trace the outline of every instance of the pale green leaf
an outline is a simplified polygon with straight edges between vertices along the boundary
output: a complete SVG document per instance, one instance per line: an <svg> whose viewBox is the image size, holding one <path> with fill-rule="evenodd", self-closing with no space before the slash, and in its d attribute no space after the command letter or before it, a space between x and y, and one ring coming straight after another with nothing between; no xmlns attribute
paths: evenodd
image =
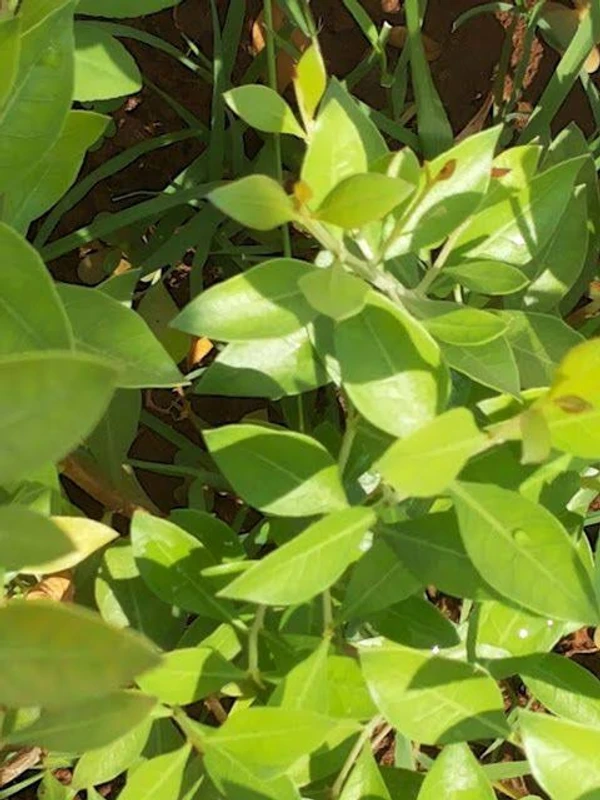
<svg viewBox="0 0 600 800"><path fill-rule="evenodd" d="M272 229L295 219L296 213L292 199L285 192L281 186L272 179L264 175L257 174L246 177L213 190L206 197L220 210L241 224L252 229L263 231Z"/></svg>
<svg viewBox="0 0 600 800"><path fill-rule="evenodd" d="M226 92L224 98L230 108L249 125L258 130L269 133L289 134L303 139L305 134L285 100L272 89L266 86L254 84L236 87Z"/></svg>
<svg viewBox="0 0 600 800"><path fill-rule="evenodd" d="M123 45L101 26L91 22L77 22L75 26L75 78L74 99L81 102L95 101L127 96L137 93L142 87L141 74L134 59Z"/></svg>

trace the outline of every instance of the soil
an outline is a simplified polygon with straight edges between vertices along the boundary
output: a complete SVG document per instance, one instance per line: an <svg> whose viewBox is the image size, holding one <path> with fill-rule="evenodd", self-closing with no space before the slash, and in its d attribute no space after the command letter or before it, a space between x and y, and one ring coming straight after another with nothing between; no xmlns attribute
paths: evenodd
<svg viewBox="0 0 600 800"><path fill-rule="evenodd" d="M458 134L478 113L490 92L504 37L502 21L489 14L475 18L452 34L452 24L461 13L479 4L481 0L429 0L425 31L437 46L438 55L431 63L433 76L454 130ZM194 140L186 140L138 161L95 188L80 204L62 219L55 235L64 235L90 222L100 212L120 210L125 205L114 198L140 190L160 190L202 150ZM84 171L90 171L112 156L145 139L182 128L182 122L166 101L147 87L137 96L128 100L115 113L116 133L96 152L89 155ZM210 121L210 88L167 56L133 40L126 41L146 77L208 125ZM313 0L313 8L320 25L320 40L329 71L343 78L362 60L367 48L366 40L340 0ZM168 10L139 21L126 21L185 49L182 32L210 56L212 45L210 4L205 0L185 0L174 10ZM557 64L557 54L536 42L527 75L528 86L525 101L535 104ZM178 505L177 493L182 480L139 471L138 477L146 492L164 513ZM261 403L210 397L201 401L198 413L210 422L237 420ZM594 126L585 96L578 83L554 121L558 130L573 120L588 134ZM175 447L143 426L131 452L135 458L169 462L173 457ZM404 23L401 0L361 0L377 23L387 20L392 26ZM251 27L262 6L261 0L249 0L237 71L241 73L251 58ZM381 106L384 96L375 70L355 87L359 97L374 107ZM81 254L73 253L51 264L54 276L60 281L79 282L78 270ZM197 433L187 421L177 421L171 413L156 410L157 405L169 406L169 398L153 398L150 411L193 440ZM97 517L102 510L67 479L66 488L75 502ZM599 671L598 657L581 654L580 659ZM36 791L27 789L17 796L21 800L35 800ZM392 746L392 737L382 743L382 752L387 756ZM221 12L226 10L229 0L219 0ZM572 651L586 648L573 641ZM68 769L59 777L68 783ZM522 42L515 41L516 58ZM105 790L113 797L112 786Z"/></svg>

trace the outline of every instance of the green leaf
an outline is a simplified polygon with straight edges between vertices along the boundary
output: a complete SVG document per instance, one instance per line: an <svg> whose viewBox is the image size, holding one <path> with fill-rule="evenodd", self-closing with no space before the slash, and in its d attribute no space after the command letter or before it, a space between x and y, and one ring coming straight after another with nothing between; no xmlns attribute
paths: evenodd
<svg viewBox="0 0 600 800"><path fill-rule="evenodd" d="M579 723L600 729L600 682L593 674L573 660L551 653L535 655L517 662L517 669L525 684L533 696L554 714Z"/></svg>
<svg viewBox="0 0 600 800"><path fill-rule="evenodd" d="M269 707L244 709L233 715L212 735L205 740L205 758L207 767L210 773L214 751L243 761L247 768L259 779L270 780L281 775L305 754L317 749L336 723L324 716L306 711Z"/></svg>
<svg viewBox="0 0 600 800"><path fill-rule="evenodd" d="M455 646L459 644L459 637L454 626L432 603L420 596L414 595L390 607L371 615L369 621L381 635L398 644L417 649L437 650Z"/></svg>
<svg viewBox="0 0 600 800"><path fill-rule="evenodd" d="M360 313L338 324L335 330L335 350L341 366L344 386L357 409L374 425L396 436L406 436L433 418L446 401L448 387L448 378L436 344L422 326L401 309L384 298L373 293Z"/></svg>
<svg viewBox="0 0 600 800"><path fill-rule="evenodd" d="M194 390L195 394L240 397L263 397L275 400L313 390L330 382L330 378L322 362L315 352L310 335L312 324L285 336L269 339L258 339L231 343L224 348L195 385Z"/></svg>
<svg viewBox="0 0 600 800"><path fill-rule="evenodd" d="M403 253L433 246L441 242L474 212L488 189L494 152L500 133L500 127L494 127L468 138L425 165L422 171L420 184L416 191L419 202L411 206L399 221L393 235L389 241L385 255L386 260Z"/></svg>
<svg viewBox="0 0 600 800"><path fill-rule="evenodd" d="M343 510L328 516L314 523L292 540L256 563L239 576L219 594L239 600L246 600L267 605L293 605L306 602L336 582L350 564L358 559L365 551L365 536L375 521L375 515L369 509L356 507Z"/></svg>
<svg viewBox="0 0 600 800"><path fill-rule="evenodd" d="M0 111L13 90L14 85L18 72L21 44L21 20L18 15L0 20Z"/></svg>
<svg viewBox="0 0 600 800"><path fill-rule="evenodd" d="M70 325L51 277L37 251L18 233L4 223L0 223L0 255L3 265L3 277L0 289L0 356L42 349L72 349L72 336ZM34 296L37 302L32 303L27 299Z"/></svg>
<svg viewBox="0 0 600 800"><path fill-rule="evenodd" d="M77 445L94 427L102 416L115 386L117 373L110 363L89 355L68 352L60 353L52 351L0 359L0 438L2 445L0 452L0 484L27 476L31 471L50 462L58 461ZM77 399L75 414L72 409L74 395Z"/></svg>
<svg viewBox="0 0 600 800"><path fill-rule="evenodd" d="M86 446L100 468L115 486L123 485L127 480L123 468L127 454L137 434L141 410L142 400L140 392L117 389L106 412L86 442Z"/></svg>
<svg viewBox="0 0 600 800"><path fill-rule="evenodd" d="M21 231L26 231L30 223L50 208L63 196L74 181L80 169L87 150L102 136L109 121L108 117L89 111L70 111L59 138L40 160L7 191L4 198L3 217L11 225Z"/></svg>
<svg viewBox="0 0 600 800"><path fill-rule="evenodd" d="M206 290L188 304L173 322L171 326L192 334L227 341L244 341L285 336L301 329L316 316L315 310L305 298L298 284L301 277L318 272L310 263L295 259L280 258L267 261Z"/></svg>
<svg viewBox="0 0 600 800"><path fill-rule="evenodd" d="M173 509L168 519L194 536L210 551L216 562L237 560L244 557L245 553L242 543L242 538L230 527L218 518L204 511L190 508Z"/></svg>
<svg viewBox="0 0 600 800"><path fill-rule="evenodd" d="M526 388L545 386L551 382L559 363L569 350L582 342L582 337L559 318L551 315L532 313L526 313L522 311L500 311L499 315L508 325L506 337L515 355L521 378L521 387Z"/></svg>
<svg viewBox="0 0 600 800"><path fill-rule="evenodd" d="M125 307L112 298L94 289L61 283L58 288L74 332L76 347L80 350L97 354L113 361L120 370L119 385L124 388L157 387L170 387L180 385L184 379L170 357L154 336L142 318L132 310Z"/></svg>
<svg viewBox="0 0 600 800"><path fill-rule="evenodd" d="M142 578L135 562L131 545L122 539L106 550L97 573L94 590L96 603L104 620L113 626L120 628L130 627L142 633L161 647L167 649L175 645L182 633L185 625L185 616L177 612L168 604L159 599L154 592L150 590Z"/></svg>
<svg viewBox="0 0 600 800"><path fill-rule="evenodd" d="M0 702L10 707L29 706L42 706L50 708L64 704L64 687L69 687L69 702L75 703L113 691L143 672L155 666L159 661L157 652L147 641L137 635L109 627L98 616L83 609L58 603L39 601L17 602L9 604L0 609Z"/></svg>
<svg viewBox="0 0 600 800"><path fill-rule="evenodd" d="M277 706L291 710L303 710L321 713L328 708L328 699L329 691L327 667L330 644L329 639L323 639L317 649L288 672L284 679L277 687L270 698L269 705Z"/></svg>
<svg viewBox="0 0 600 800"><path fill-rule="evenodd" d="M211 778L221 795L240 800L298 800L298 791L288 776L282 775L272 780L265 780L257 776L255 772L250 769L246 759L242 756L238 757L223 749L210 747L205 757L206 768Z"/></svg>
<svg viewBox="0 0 600 800"><path fill-rule="evenodd" d="M600 730L560 719L553 718L543 714L520 711L519 716L521 733L527 757L531 766L534 777L553 800L595 800L600 790L600 762L597 757L600 747Z"/></svg>
<svg viewBox="0 0 600 800"><path fill-rule="evenodd" d="M295 67L294 86L298 105L306 125L312 121L319 104L325 91L327 80L327 74L318 42L315 40L302 55Z"/></svg>
<svg viewBox="0 0 600 800"><path fill-rule="evenodd" d="M447 267L443 270L442 275L451 278L471 290L481 294L494 296L499 295L509 295L523 289L528 283L528 278L522 271L509 264L493 261L480 261L472 262L466 261L455 267Z"/></svg>
<svg viewBox="0 0 600 800"><path fill-rule="evenodd" d="M441 348L444 359L449 367L467 376L475 381L498 391L518 396L520 391L520 385L519 374L515 358L506 338L503 336L485 343L474 346L458 346L442 343Z"/></svg>
<svg viewBox="0 0 600 800"><path fill-rule="evenodd" d="M442 342L460 347L479 346L495 340L503 335L506 329L506 323L496 316L488 312L478 309L465 307L454 310L450 310L446 313L430 317L423 324L432 336Z"/></svg>
<svg viewBox="0 0 600 800"><path fill-rule="evenodd" d="M52 525L59 530L70 544L69 551L51 559L47 558L37 560L36 553L32 553L33 558L22 564L19 571L26 574L45 573L52 573L74 568L94 552L102 548L117 537L117 533L110 527L94 520L83 517L68 517L54 516L51 521Z"/></svg>
<svg viewBox="0 0 600 800"><path fill-rule="evenodd" d="M494 680L477 666L406 648L383 639L375 639L360 647L360 659L364 675L374 700L388 721L407 737L424 744L445 744L475 739L506 738L509 729L504 718L502 695Z"/></svg>
<svg viewBox="0 0 600 800"><path fill-rule="evenodd" d="M229 619L230 615L227 604L214 597L215 584L201 575L202 570L215 564L212 555L195 537L168 521L143 512L138 512L132 518L131 539L134 557L143 580L154 593L165 602L220 621Z"/></svg>
<svg viewBox="0 0 600 800"><path fill-rule="evenodd" d="M475 619L477 641L478 645L488 645L513 656L519 656L537 652L549 651L566 632L566 624L531 614L496 601L486 601L481 603Z"/></svg>
<svg viewBox="0 0 600 800"><path fill-rule="evenodd" d="M269 87L255 84L236 87L226 92L224 98L228 106L249 125L258 130L269 133L277 133L293 135L304 139L305 134L285 100Z"/></svg>
<svg viewBox="0 0 600 800"><path fill-rule="evenodd" d="M120 738L100 748L89 750L80 758L75 768L70 786L75 791L106 783L112 780L128 769L140 756L150 734L151 720L147 718L128 731Z"/></svg>
<svg viewBox="0 0 600 800"><path fill-rule="evenodd" d="M0 506L0 566L6 570L23 571L24 565L35 564L43 566L58 558L64 557L72 552L72 543L68 536L48 518L36 513L21 505Z"/></svg>
<svg viewBox="0 0 600 800"><path fill-rule="evenodd" d="M340 800L385 800L392 800L372 754L370 745L366 745L362 750L346 782L340 795Z"/></svg>
<svg viewBox="0 0 600 800"><path fill-rule="evenodd" d="M457 744L446 747L436 759L433 766L427 774L418 796L418 800L438 800L441 796L449 800L495 800L496 795L483 770L467 745L463 744Z"/></svg>
<svg viewBox="0 0 600 800"><path fill-rule="evenodd" d="M138 680L138 684L143 691L158 698L161 702L176 705L187 705L220 690L228 683L242 680L246 674L223 658L219 653L207 648L188 648L175 650L165 655L160 666L148 672Z"/></svg>
<svg viewBox="0 0 600 800"><path fill-rule="evenodd" d="M138 693L122 691L86 700L53 710L44 710L34 723L11 734L6 740L13 744L28 744L68 753L82 753L88 750L103 747L122 737L148 717L157 703L154 699Z"/></svg>
<svg viewBox="0 0 600 800"><path fill-rule="evenodd" d="M572 541L559 521L543 507L516 493L494 485L456 482L451 490L465 547L475 567L489 584L510 601L548 617L597 624L600 613L594 595L591 578Z"/></svg>
<svg viewBox="0 0 600 800"><path fill-rule="evenodd" d="M296 213L292 198L287 195L281 186L272 179L264 175L252 175L219 187L210 192L207 197L218 209L246 227L261 231L270 230L291 221L296 218Z"/></svg>
<svg viewBox="0 0 600 800"><path fill-rule="evenodd" d="M477 570L466 552L465 546L458 529L456 517L452 512L430 514L421 518L404 522L385 528L384 533L386 540L402 564L416 576L421 586L434 585L441 591L456 597L483 598L496 595Z"/></svg>
<svg viewBox="0 0 600 800"><path fill-rule="evenodd" d="M134 59L122 44L100 25L90 22L77 22L75 26L75 76L74 99L80 102L96 101L128 96L139 92L142 87L141 73Z"/></svg>
<svg viewBox="0 0 600 800"><path fill-rule="evenodd" d="M127 18L150 14L176 5L180 0L79 0L76 13L102 17Z"/></svg>
<svg viewBox="0 0 600 800"><path fill-rule="evenodd" d="M358 130L337 99L330 99L321 110L308 139L308 145L302 166L301 179L309 187L311 194L309 205L312 210L318 208L331 190L349 176L367 172L367 156Z"/></svg>
<svg viewBox="0 0 600 800"><path fill-rule="evenodd" d="M183 333L174 329L170 325L180 310L161 280L145 292L136 310L145 321L156 337L175 362L179 362L188 354L190 346L189 337ZM124 273L125 278L128 273Z"/></svg>
<svg viewBox="0 0 600 800"><path fill-rule="evenodd" d="M9 190L17 175L32 168L58 138L71 105L73 84L73 22L74 0L65 0L40 6L38 0L24 0L20 9L21 23L21 54L17 76L12 91L0 112L0 193ZM44 98L43 104L38 100Z"/></svg>
<svg viewBox="0 0 600 800"><path fill-rule="evenodd" d="M220 469L239 495L247 502L258 509L274 515L297 517L304 517L341 510L347 506L337 466L328 451L317 441L305 435L270 427L246 424L224 426L203 433L209 451ZM253 469L246 468L250 462Z"/></svg>
<svg viewBox="0 0 600 800"><path fill-rule="evenodd" d="M353 570L345 592L343 602L339 613L342 619L363 618L379 610L395 604L408 597L420 588L420 583L406 568L402 562L396 558L395 554L381 537L377 537L372 546L360 560Z"/></svg>
<svg viewBox="0 0 600 800"><path fill-rule="evenodd" d="M298 282L299 287L310 304L316 311L335 320L341 320L359 313L364 307L369 290L369 286L363 280L346 272L340 264L335 263L331 268L317 270L302 276Z"/></svg>
<svg viewBox="0 0 600 800"><path fill-rule="evenodd" d="M126 784L120 793L122 800L138 800L143 797L147 800L180 800L192 751L190 745L186 743L178 747L146 760L133 769L129 770Z"/></svg>
<svg viewBox="0 0 600 800"><path fill-rule="evenodd" d="M350 176L339 183L326 195L315 214L318 219L345 229L353 229L360 228L372 221L382 219L409 197L415 190L415 186L401 179L377 173L365 173Z"/></svg>
<svg viewBox="0 0 600 800"><path fill-rule="evenodd" d="M517 193L501 198L498 202L484 208L473 216L469 223L457 238L448 265L452 266L460 258L500 261L515 265L524 265L539 253L556 229L571 197L573 186L582 165L582 159L574 158L545 171L529 182Z"/></svg>
<svg viewBox="0 0 600 800"><path fill-rule="evenodd" d="M356 659L346 656L330 655L327 663L328 695L327 712L330 717L359 720L369 720L375 715L377 710L369 693L360 667Z"/></svg>
<svg viewBox="0 0 600 800"><path fill-rule="evenodd" d="M476 426L472 413L465 408L454 408L437 417L406 438L395 442L376 464L384 479L404 496L429 497L442 493L458 475L471 456L486 445L487 437Z"/></svg>

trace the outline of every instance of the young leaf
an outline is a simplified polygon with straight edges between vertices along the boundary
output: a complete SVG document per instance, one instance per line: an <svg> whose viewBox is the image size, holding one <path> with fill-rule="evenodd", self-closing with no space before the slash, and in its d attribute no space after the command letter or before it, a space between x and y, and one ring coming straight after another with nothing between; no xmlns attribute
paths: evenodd
<svg viewBox="0 0 600 800"><path fill-rule="evenodd" d="M379 610L395 604L408 597L420 588L420 583L395 555L383 538L377 537L371 548L364 555L353 570L344 595L344 599L339 613L342 619L363 618Z"/></svg>
<svg viewBox="0 0 600 800"><path fill-rule="evenodd" d="M140 71L135 61L126 48L103 27L92 22L78 22L75 26L75 76L74 99L80 102L105 100L117 97L125 97L137 93L142 87L142 79Z"/></svg>
<svg viewBox="0 0 600 800"><path fill-rule="evenodd" d="M129 731L147 719L156 705L156 699L138 693L121 691L63 706L55 710L44 710L36 721L26 727L11 733L7 739L10 743L36 745L52 750L71 753L82 753L88 750L104 747L122 737Z"/></svg>
<svg viewBox="0 0 600 800"><path fill-rule="evenodd" d="M214 583L201 575L202 570L215 564L215 560L207 549L193 536L172 523L144 512L135 512L131 527L131 540L136 564L145 583L164 602L220 621L231 619L227 605L214 597Z"/></svg>
<svg viewBox="0 0 600 800"><path fill-rule="evenodd" d="M189 648L175 650L165 655L160 666L148 672L138 680L138 684L144 692L158 698L161 702L176 705L187 705L220 690L228 683L244 679L245 673L227 661L217 652L208 648Z"/></svg>
<svg viewBox="0 0 600 800"><path fill-rule="evenodd" d="M30 571L36 572L53 571L44 569L47 564L51 564L54 559L63 558L71 554L73 547L71 540L59 527L46 517L36 513L21 505L0 506L0 566L5 570L22 572L26 564L39 564L43 569Z"/></svg>
<svg viewBox="0 0 600 800"><path fill-rule="evenodd" d="M448 800L495 800L496 796L482 768L476 760L468 746L464 744L456 744L445 748L436 759L433 766L427 774L418 796L418 800L438 800L442 796Z"/></svg>
<svg viewBox="0 0 600 800"><path fill-rule="evenodd" d="M336 99L331 99L321 109L309 138L309 143L302 166L301 179L311 190L309 205L313 210L319 207L331 190L349 176L368 171L367 158L360 134L348 115Z"/></svg>
<svg viewBox="0 0 600 800"><path fill-rule="evenodd" d="M296 218L296 213L292 199L287 195L281 186L272 179L264 175L251 175L213 190L206 196L221 211L246 227L261 231L270 230Z"/></svg>
<svg viewBox="0 0 600 800"><path fill-rule="evenodd" d="M181 385L183 378L170 357L154 336L142 318L132 310L125 307L110 297L96 290L73 285L61 284L58 290L73 329L76 347L82 351L95 353L113 361L120 371L119 384L122 388L167 387Z"/></svg>
<svg viewBox="0 0 600 800"><path fill-rule="evenodd" d="M104 412L114 390L118 374L112 363L87 354L49 351L5 358L0 358L0 438L2 445L0 452L0 484L21 478L43 465L59 460L83 440L95 426Z"/></svg>
<svg viewBox="0 0 600 800"><path fill-rule="evenodd" d="M437 417L406 438L395 442L376 464L384 479L404 496L429 497L441 493L457 476L472 455L486 445L487 438L476 426L471 412L464 408L454 408Z"/></svg>
<svg viewBox="0 0 600 800"><path fill-rule="evenodd" d="M182 634L185 623L185 615L177 612L169 605L161 601L148 587L142 578L135 562L131 545L122 539L106 550L97 573L94 589L96 603L104 620L115 627L122 628L130 627L145 635L159 646L166 649L174 646Z"/></svg>
<svg viewBox="0 0 600 800"><path fill-rule="evenodd" d="M494 680L478 667L458 661L434 656L428 653L403 647L381 638L361 645L360 658L364 675L374 700L388 721L409 738L422 743L431 745L500 737L505 738L509 730L504 717L502 696Z"/></svg>
<svg viewBox="0 0 600 800"><path fill-rule="evenodd" d="M336 582L351 562L361 557L365 550L365 535L376 520L373 512L368 509L356 507L333 513L314 523L292 540L256 563L219 593L226 597L269 605L294 605L306 602Z"/></svg>
<svg viewBox="0 0 600 800"><path fill-rule="evenodd" d="M140 756L150 734L151 720L147 718L118 739L101 748L89 750L80 758L73 773L71 788L77 791L108 782L127 770Z"/></svg>
<svg viewBox="0 0 600 800"><path fill-rule="evenodd" d="M591 578L572 541L559 521L543 507L513 492L494 485L456 482L451 490L458 517L461 535L467 552L476 568L490 585L510 601L548 617L597 624L600 613L594 594Z"/></svg>
<svg viewBox="0 0 600 800"><path fill-rule="evenodd" d="M325 67L318 42L315 40L302 55L297 64L294 80L294 86L298 105L305 123L308 125L313 119L326 87L327 77Z"/></svg>
<svg viewBox="0 0 600 800"><path fill-rule="evenodd" d="M369 286L361 279L348 273L338 263L329 268L316 270L301 277L298 282L299 287L310 304L316 311L335 320L341 320L359 313L364 307L369 290Z"/></svg>
<svg viewBox="0 0 600 800"><path fill-rule="evenodd" d="M513 266L501 262L489 261L466 261L457 266L444 268L442 276L449 277L471 290L484 295L510 295L524 288L528 283L528 277L520 270Z"/></svg>
<svg viewBox="0 0 600 800"><path fill-rule="evenodd" d="M361 312L337 325L335 331L335 350L341 366L344 385L350 398L357 408L372 424L396 436L405 436L432 419L445 402L448 389L448 378L436 344L422 326L403 311L384 298L373 293Z"/></svg>
<svg viewBox="0 0 600 800"><path fill-rule="evenodd" d="M0 223L0 255L3 265L3 277L0 289L0 356L42 349L71 349L73 339L70 325L52 279L37 251L22 237L4 223ZM36 303L30 303L27 298L35 295Z"/></svg>
<svg viewBox="0 0 600 800"><path fill-rule="evenodd" d="M304 517L341 510L347 506L337 466L328 452L319 442L305 435L270 427L246 424L226 426L203 432L208 449L220 469L241 497L254 507L271 514L294 517ZM252 469L248 470L248 464L252 464Z"/></svg>
<svg viewBox="0 0 600 800"><path fill-rule="evenodd" d="M534 776L537 781L553 800L594 800L600 790L600 762L597 757L600 747L600 730L560 719L553 718L544 714L519 711L520 730L526 753Z"/></svg>
<svg viewBox="0 0 600 800"><path fill-rule="evenodd" d="M315 214L318 219L345 229L358 229L372 221L382 219L414 192L415 186L403 180L378 173L365 173L350 176L339 183L326 195Z"/></svg>
<svg viewBox="0 0 600 800"><path fill-rule="evenodd" d="M55 707L64 703L64 687L69 686L69 702L78 702L107 693L118 688L143 672L157 665L159 660L157 651L145 640L137 635L109 627L97 616L84 609L60 604L41 601L12 602L0 610L0 702L10 707L29 706Z"/></svg>
<svg viewBox="0 0 600 800"><path fill-rule="evenodd" d="M340 795L340 800L362 800L366 798L370 800L392 800L372 754L370 746L366 745L361 752L346 782Z"/></svg>
<svg viewBox="0 0 600 800"><path fill-rule="evenodd" d="M320 271L307 262L294 259L279 258L267 261L206 290L189 303L172 323L172 327L197 335L225 341L244 341L285 336L301 329L316 316L315 310L307 301L298 284L303 277Z"/></svg>
<svg viewBox="0 0 600 800"><path fill-rule="evenodd" d="M249 125L258 130L269 133L289 134L303 139L305 134L287 103L273 90L266 86L258 85L243 85L229 90L224 94L224 98L229 107Z"/></svg>

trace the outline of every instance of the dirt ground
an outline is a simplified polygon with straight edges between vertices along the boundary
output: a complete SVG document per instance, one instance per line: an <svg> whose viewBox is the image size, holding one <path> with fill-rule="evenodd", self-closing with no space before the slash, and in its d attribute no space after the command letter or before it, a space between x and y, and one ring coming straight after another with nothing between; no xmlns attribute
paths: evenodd
<svg viewBox="0 0 600 800"><path fill-rule="evenodd" d="M491 87L503 40L504 30L500 22L491 15L479 16L452 34L452 23L464 11L479 4L481 0L429 0L425 31L439 46L439 55L431 64L433 76L455 131L460 132L482 106ZM64 235L88 223L100 212L118 210L124 206L112 198L139 190L160 190L202 150L193 140L187 140L140 160L95 188L82 202L61 221L57 234ZM145 139L182 128L182 122L167 103L151 90L145 88L140 95L126 103L115 112L116 134L88 158L85 169L90 171L114 155ZM341 77L346 75L362 60L367 48L367 42L340 0L313 0L313 8L321 30L320 40L329 71ZM127 45L138 61L143 74L207 124L210 117L210 89L190 72L165 55L135 41L127 41ZM207 0L184 0L175 10L168 10L143 20L131 22L183 49L182 32L210 56L212 45L210 6ZM559 59L554 52L539 45L535 48L526 100L532 103L540 96ZM140 481L154 502L165 512L176 505L179 479L139 472ZM578 85L562 108L555 123L558 129L574 120L588 133L592 127L592 120L584 93ZM170 462L174 454L173 446L143 427L132 451L135 458ZM210 398L203 400L202 416L212 420L237 419L248 410L243 401ZM403 24L402 4L387 0L362 0L377 23L386 20L393 25ZM248 0L248 10L239 59L241 69L250 62L251 26L262 4L257 0ZM375 71L357 86L356 93L372 106L381 105L383 94ZM71 254L53 263L52 270L57 279L77 283L78 254ZM92 515L100 511L71 484L67 486L75 502L86 505ZM195 434L185 423L177 423L170 417L156 412L162 419L193 438ZM34 800L36 793L28 790L18 796L22 800ZM382 7L401 7L396 12L384 13ZM227 8L228 0L220 0L222 11ZM590 668L589 656L581 657ZM115 787L106 787L108 797Z"/></svg>

